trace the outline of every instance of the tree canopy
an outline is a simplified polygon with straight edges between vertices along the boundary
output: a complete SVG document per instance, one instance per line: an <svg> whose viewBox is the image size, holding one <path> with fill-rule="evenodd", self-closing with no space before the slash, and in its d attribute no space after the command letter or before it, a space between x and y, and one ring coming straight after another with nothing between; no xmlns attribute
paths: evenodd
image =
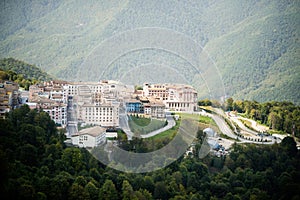
<svg viewBox="0 0 300 200"><path fill-rule="evenodd" d="M14 110L7 114L7 119L0 119L0 163L1 199L8 199L146 199L252 199L299 199L300 181L300 175L299 171L300 165L300 154L292 137L287 137L279 144L261 146L252 144L234 144L228 156L219 158L209 155L203 159L196 157L182 157L167 167L156 171L142 174L125 173L114 170L98 162L87 150L75 147L68 147L64 145L64 133L56 129L55 124L45 112L30 109L25 105L20 108Z"/></svg>

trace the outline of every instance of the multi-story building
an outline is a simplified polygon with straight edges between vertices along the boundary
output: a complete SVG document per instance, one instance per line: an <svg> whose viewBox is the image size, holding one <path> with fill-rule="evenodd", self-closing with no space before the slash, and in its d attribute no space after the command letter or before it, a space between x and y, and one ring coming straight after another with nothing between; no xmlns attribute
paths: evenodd
<svg viewBox="0 0 300 200"><path fill-rule="evenodd" d="M0 83L0 118L5 118L5 113L8 112L13 109L18 107L20 103L19 93L18 91L19 87L18 84L10 81L6 81L2 83Z"/></svg>
<svg viewBox="0 0 300 200"><path fill-rule="evenodd" d="M128 100L125 104L126 106L126 112L131 113L143 113L142 104L140 100L136 99L132 99Z"/></svg>
<svg viewBox="0 0 300 200"><path fill-rule="evenodd" d="M119 126L119 102L112 102L108 103L83 103L82 105L78 104L77 112L78 120L87 124L99 125L105 127L115 127Z"/></svg>
<svg viewBox="0 0 300 200"><path fill-rule="evenodd" d="M34 85L31 85L29 88L29 101L31 101L34 97L39 95L40 94L44 93L45 91L45 86L43 85L38 84Z"/></svg>
<svg viewBox="0 0 300 200"><path fill-rule="evenodd" d="M181 84L144 84L143 89L143 95L146 97L152 97L157 99L162 100L166 107L168 109L176 111L193 111L197 110L197 92L192 86Z"/></svg>
<svg viewBox="0 0 300 200"><path fill-rule="evenodd" d="M157 102L152 102L150 101L151 117L158 118L165 118L165 105L163 103Z"/></svg>
<svg viewBox="0 0 300 200"><path fill-rule="evenodd" d="M50 92L49 98L52 100L53 100L59 103L67 103L67 99L64 93L63 88L62 86L53 86Z"/></svg>
<svg viewBox="0 0 300 200"><path fill-rule="evenodd" d="M137 97L137 99L132 99L127 102L126 103L126 111L129 113L139 113L144 114L147 116L149 116L155 118L165 118L165 107L164 103L160 100L150 97Z"/></svg>
<svg viewBox="0 0 300 200"><path fill-rule="evenodd" d="M67 104L61 103L62 102L57 102L48 98L37 96L36 96L28 103L27 103L31 109L38 108L36 109L40 109L48 113L51 118L57 125L62 125L60 126L65 127L67 123Z"/></svg>
<svg viewBox="0 0 300 200"><path fill-rule="evenodd" d="M42 96L50 99L55 101L59 103L67 103L67 96L66 92L64 88L67 86L67 82L63 81L50 81L48 82L44 82L44 84L40 84L32 85L29 87L29 101L30 101L36 96Z"/></svg>
<svg viewBox="0 0 300 200"><path fill-rule="evenodd" d="M168 99L168 94L169 96L167 84L151 84L145 83L143 87L143 96L148 97L148 96L157 98L164 101Z"/></svg>
<svg viewBox="0 0 300 200"><path fill-rule="evenodd" d="M78 121L85 124L89 124L98 125L106 127L114 127L119 126L119 108L121 103L126 99L126 95L134 93L132 89L132 91L124 85L118 82L114 81L102 81L95 83L85 82L73 83L68 86L67 90L69 96L73 96L74 103L76 106L76 114Z"/></svg>

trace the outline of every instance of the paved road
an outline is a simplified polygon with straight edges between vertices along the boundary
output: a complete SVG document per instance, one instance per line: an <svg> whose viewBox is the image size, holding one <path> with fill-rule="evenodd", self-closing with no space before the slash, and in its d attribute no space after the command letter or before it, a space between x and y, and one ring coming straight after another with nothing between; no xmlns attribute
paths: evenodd
<svg viewBox="0 0 300 200"><path fill-rule="evenodd" d="M240 128L246 132L251 134L255 136L257 136L258 132L252 130L248 128L240 121L238 117L230 117L230 120L234 121Z"/></svg>
<svg viewBox="0 0 300 200"><path fill-rule="evenodd" d="M219 115L214 114L210 114L210 116L216 123L222 133L233 139L237 139L237 136L229 127L223 118L219 116L220 115L224 117L226 117L225 113L220 109L215 109L216 113L220 114ZM280 141L273 139L275 138L271 136L269 137L265 137L263 138L269 140L269 142L260 142L249 140L247 140L243 138L238 138L241 141L238 143L246 143L265 144L272 144ZM256 136L257 134L256 132L251 130L244 126L244 124L240 121L235 118L230 118L229 120L235 119L234 120L235 123L236 121L238 125L243 131L248 132Z"/></svg>
<svg viewBox="0 0 300 200"><path fill-rule="evenodd" d="M236 139L237 137L227 124L223 118L215 114L212 114L211 117L216 123L222 133L233 139Z"/></svg>
<svg viewBox="0 0 300 200"><path fill-rule="evenodd" d="M71 137L73 135L78 132L77 123L78 125L76 114L76 105L74 105L73 100L74 99L70 99L68 100L68 104L67 115L68 113L67 120L67 137Z"/></svg>
<svg viewBox="0 0 300 200"><path fill-rule="evenodd" d="M132 140L132 138L134 135L134 134L130 129L128 122L128 116L126 110L127 109L123 106L124 107L120 107L119 112L119 125L122 130L126 133L128 140Z"/></svg>
<svg viewBox="0 0 300 200"><path fill-rule="evenodd" d="M168 122L168 124L164 127L154 131L147 134L145 134L141 135L141 138L147 138L152 137L158 134L170 129L176 125L176 124L175 120L174 120L172 115L168 114L167 113L166 118Z"/></svg>

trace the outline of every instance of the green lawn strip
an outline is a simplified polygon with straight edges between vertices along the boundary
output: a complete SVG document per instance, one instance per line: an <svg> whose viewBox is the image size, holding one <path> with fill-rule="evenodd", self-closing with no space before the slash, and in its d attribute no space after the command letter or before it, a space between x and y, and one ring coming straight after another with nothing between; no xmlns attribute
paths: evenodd
<svg viewBox="0 0 300 200"><path fill-rule="evenodd" d="M130 128L133 133L140 134L146 134L161 128L165 126L166 123L165 120L152 119L148 118L139 117L131 116L129 121L128 121Z"/></svg>
<svg viewBox="0 0 300 200"><path fill-rule="evenodd" d="M176 120L176 125L170 129L163 132L154 136L149 138L150 140L154 140L166 138L170 138L171 139L176 135L178 130L180 126L180 120L178 120L177 122ZM147 140L146 138L145 140Z"/></svg>
<svg viewBox="0 0 300 200"><path fill-rule="evenodd" d="M192 119L196 120L201 123L207 124L216 125L215 121L211 118L206 116L204 116L197 114L181 113L175 113L175 114L180 116L183 117Z"/></svg>
<svg viewBox="0 0 300 200"><path fill-rule="evenodd" d="M203 116L192 114L181 113L177 113L175 114L180 114L180 116L185 115L183 116L191 118L199 121L198 125L199 123L199 129L203 130L208 127L211 126L215 129L217 127L215 123L211 118ZM168 138L172 139L177 133L178 130L180 126L181 120L177 120L176 123L176 125L170 129L165 131L150 138L148 139L159 139Z"/></svg>

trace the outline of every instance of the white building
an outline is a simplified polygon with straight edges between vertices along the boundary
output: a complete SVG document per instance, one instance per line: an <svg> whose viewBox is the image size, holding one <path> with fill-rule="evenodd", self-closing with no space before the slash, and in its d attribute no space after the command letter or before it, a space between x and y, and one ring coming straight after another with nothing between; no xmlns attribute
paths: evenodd
<svg viewBox="0 0 300 200"><path fill-rule="evenodd" d="M122 95L127 94L127 90L125 85L119 83L114 81L103 81L96 83L82 82L69 85L69 95L74 95L73 101L76 106L77 119L83 123L87 124L98 125L106 127L115 127L119 126L119 112L120 102L123 97Z"/></svg>
<svg viewBox="0 0 300 200"><path fill-rule="evenodd" d="M84 92L84 91L89 93L90 94L101 94L104 96L106 95L110 97L112 96L117 97L122 97L123 94L128 92L128 88L123 84L120 83L116 81L108 80L109 81L93 82L76 82L70 83L64 87L65 92L69 95L67 96L73 96L82 95L82 92ZM132 89L129 91L133 93L133 90Z"/></svg>
<svg viewBox="0 0 300 200"><path fill-rule="evenodd" d="M67 105L62 103L57 103L57 102L55 103L44 107L43 110L49 114L51 118L55 123L64 127L67 125Z"/></svg>
<svg viewBox="0 0 300 200"><path fill-rule="evenodd" d="M105 142L106 140L106 129L99 126L96 126L85 129L84 129L73 135L72 136L72 144L76 146L87 148L92 148L97 146L100 144Z"/></svg>
<svg viewBox="0 0 300 200"><path fill-rule="evenodd" d="M115 127L119 126L119 103L117 102L112 102L110 103L102 103L104 104L98 103L82 103L84 104L78 103L77 107L78 119L86 124L101 125L99 126L110 127Z"/></svg>
<svg viewBox="0 0 300 200"><path fill-rule="evenodd" d="M36 96L32 98L31 101L26 103L31 109L38 108L36 109L41 109L46 112L48 113L51 118L55 123L64 127L67 125L67 105L63 103L59 103L53 100L40 96Z"/></svg>

